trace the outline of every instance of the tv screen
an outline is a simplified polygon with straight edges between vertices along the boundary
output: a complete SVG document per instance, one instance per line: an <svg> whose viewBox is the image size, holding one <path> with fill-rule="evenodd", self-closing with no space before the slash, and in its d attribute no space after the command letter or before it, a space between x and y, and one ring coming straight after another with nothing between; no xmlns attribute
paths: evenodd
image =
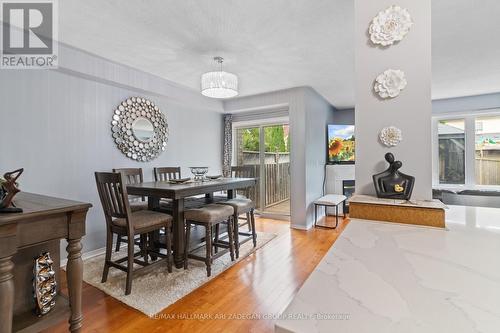
<svg viewBox="0 0 500 333"><path fill-rule="evenodd" d="M352 125L328 125L328 162L333 164L338 163L354 163L355 159L355 134L354 129L356 128Z"/></svg>

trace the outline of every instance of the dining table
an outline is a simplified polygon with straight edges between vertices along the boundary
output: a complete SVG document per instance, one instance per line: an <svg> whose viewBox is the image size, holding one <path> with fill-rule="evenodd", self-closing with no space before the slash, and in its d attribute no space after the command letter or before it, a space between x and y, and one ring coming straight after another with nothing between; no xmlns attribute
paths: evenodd
<svg viewBox="0 0 500 333"><path fill-rule="evenodd" d="M176 268L183 268L184 257L185 235L185 221L184 217L185 205L185 199L194 196L204 195L206 203L213 203L214 193L224 191L227 193L227 199L231 199L235 197L235 191L239 189L245 189L256 185L257 178L220 178L216 179L189 180L183 183L177 183L174 181L159 181L143 182L127 185L127 191L129 195L139 196L148 198L148 210L160 210L160 199L171 199L172 207L173 224L172 231L172 242L174 262Z"/></svg>

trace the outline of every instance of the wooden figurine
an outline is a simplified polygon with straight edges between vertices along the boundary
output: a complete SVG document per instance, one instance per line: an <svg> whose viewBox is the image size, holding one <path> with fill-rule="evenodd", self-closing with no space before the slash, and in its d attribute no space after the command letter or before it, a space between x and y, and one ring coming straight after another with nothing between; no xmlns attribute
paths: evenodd
<svg viewBox="0 0 500 333"><path fill-rule="evenodd" d="M0 196L0 213L15 213L22 212L22 208L16 208L12 201L15 195L20 192L18 185L16 182L25 169L21 168L10 172L5 173L3 177L4 179L0 181L0 189L1 187Z"/></svg>

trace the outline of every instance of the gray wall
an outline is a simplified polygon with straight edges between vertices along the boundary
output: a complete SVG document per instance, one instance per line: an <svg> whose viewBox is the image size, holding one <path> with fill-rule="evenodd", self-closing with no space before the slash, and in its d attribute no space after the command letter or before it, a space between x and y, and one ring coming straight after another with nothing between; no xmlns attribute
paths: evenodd
<svg viewBox="0 0 500 333"><path fill-rule="evenodd" d="M331 105L320 95L312 89L305 90L305 122L306 134L304 147L306 151L306 156L305 161L306 167L305 171L306 187L305 185L306 195L305 201L307 213L306 218L307 228L311 227L314 221L314 207L313 202L323 195L323 186L325 179L325 175L327 135L327 125L333 123L336 113L335 108Z"/></svg>
<svg viewBox="0 0 500 333"><path fill-rule="evenodd" d="M500 93L495 93L493 94L489 94L470 96L442 99L432 101L432 115L437 115L458 112L465 112L482 111L490 109L500 108ZM355 109L344 109L335 111L334 118L334 124L355 124Z"/></svg>
<svg viewBox="0 0 500 333"><path fill-rule="evenodd" d="M127 67L111 63L83 52L69 49L70 54L62 52L60 59L78 60L77 66L62 68L58 71L36 70L2 70L0 77L0 98L2 105L0 112L2 127L0 131L0 170L9 170L24 166L25 172L19 180L23 190L93 203L87 221L87 234L84 240L84 252L103 247L105 240L105 222L95 186L94 171L109 171L115 167L143 167L146 180L151 180L153 166L182 166L184 175L189 175L188 166L202 164L210 167L210 173L217 174L221 171L222 124L221 103L202 98L198 92L184 89L152 75L137 71ZM148 163L139 163L126 158L116 147L111 137L110 122L114 108L124 99L137 95L149 98L155 102L166 116L170 130L168 148L155 160Z"/></svg>
<svg viewBox="0 0 500 333"><path fill-rule="evenodd" d="M435 100L432 103L433 110L433 114L441 114L453 112L459 112L478 111L497 108L500 108L500 93L493 94L488 94L473 96L469 96L454 98Z"/></svg>
<svg viewBox="0 0 500 333"><path fill-rule="evenodd" d="M290 140L291 142L290 157L291 161L290 169L291 177L291 200L290 204L291 212L291 227L306 228L305 185L305 150L301 145L295 145L294 142L303 142L305 135L305 124L303 115L304 97L304 88L293 88L291 89L278 91L257 95L232 99L224 101L224 108L226 113L249 112L247 111L287 106L289 111ZM298 163L295 161L303 161Z"/></svg>
<svg viewBox="0 0 500 333"><path fill-rule="evenodd" d="M246 112L265 109L282 108L287 104L289 111L289 121L291 140L291 165L290 169L291 175L291 226L295 228L306 229L310 227L312 222L312 215L311 202L319 197L322 192L322 184L326 159L326 124L332 122L333 107L311 88L307 87L300 87L273 92L228 100L224 102L225 113Z"/></svg>
<svg viewBox="0 0 500 333"><path fill-rule="evenodd" d="M354 125L355 123L355 111L354 108L351 109L335 110L333 118L333 123L339 125Z"/></svg>
<svg viewBox="0 0 500 333"><path fill-rule="evenodd" d="M416 182L413 194L413 199L428 199L432 198L431 183L432 175L431 166L431 0L401 0L397 4L409 10L415 23L404 40L397 44L387 48L374 47L369 42L367 32L370 22L379 11L395 3L390 0L355 0L355 26L356 104L355 108L357 149L356 154L356 192L366 194L374 194L372 175L387 169L387 164L384 160L384 154L388 151L392 151L396 158L404 162L402 172L416 176ZM400 69L406 73L408 85L398 98L390 100L380 100L373 92L373 83L378 74L389 68ZM400 128L403 134L403 141L395 148L389 149L379 143L378 136L381 129L391 125Z"/></svg>

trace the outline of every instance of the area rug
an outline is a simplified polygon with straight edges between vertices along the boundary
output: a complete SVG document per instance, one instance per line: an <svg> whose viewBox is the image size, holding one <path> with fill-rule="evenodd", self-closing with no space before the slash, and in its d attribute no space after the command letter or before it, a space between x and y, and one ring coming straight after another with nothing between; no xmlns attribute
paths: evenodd
<svg viewBox="0 0 500 333"><path fill-rule="evenodd" d="M110 267L107 283L101 283L104 260L104 254L84 260L84 272L83 277L84 281L133 308L138 310L149 316L153 316L159 312L215 277L222 272L251 254L274 238L276 234L257 232L257 247L255 248L250 240L241 245L239 259L231 262L229 252L213 261L211 278L206 276L206 267L203 262L189 259L189 270L173 268L173 273L168 273L166 264L160 264L134 274L132 285L132 291L130 295L125 296L125 287L126 273ZM112 257L116 259L126 255L126 246L122 246L121 252L114 252Z"/></svg>

